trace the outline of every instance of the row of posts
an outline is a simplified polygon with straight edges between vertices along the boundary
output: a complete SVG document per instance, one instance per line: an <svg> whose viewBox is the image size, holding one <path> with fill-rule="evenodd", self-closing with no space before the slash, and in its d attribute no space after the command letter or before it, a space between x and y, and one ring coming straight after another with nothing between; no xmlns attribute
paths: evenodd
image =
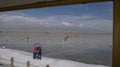
<svg viewBox="0 0 120 67"><path fill-rule="evenodd" d="M11 67L15 67L14 64L14 59L15 58L11 57L11 65L10 63ZM27 61L27 67L30 67L30 61ZM48 63L46 66L46 67L50 67ZM37 66L36 65L36 67L37 67Z"/></svg>

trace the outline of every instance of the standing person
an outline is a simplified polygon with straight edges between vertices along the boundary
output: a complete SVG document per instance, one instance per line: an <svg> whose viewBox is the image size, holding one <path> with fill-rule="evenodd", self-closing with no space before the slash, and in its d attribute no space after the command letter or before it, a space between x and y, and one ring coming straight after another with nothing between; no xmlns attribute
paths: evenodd
<svg viewBox="0 0 120 67"><path fill-rule="evenodd" d="M37 58L37 54L38 52L37 47L34 47L33 52L33 59L36 59Z"/></svg>
<svg viewBox="0 0 120 67"><path fill-rule="evenodd" d="M29 41L30 37L27 37L26 45L27 44L29 44Z"/></svg>
<svg viewBox="0 0 120 67"><path fill-rule="evenodd" d="M37 55L37 59L40 59L41 61L42 50L40 46L38 47L37 48L38 52Z"/></svg>
<svg viewBox="0 0 120 67"><path fill-rule="evenodd" d="M69 37L69 35L66 35L65 39L64 37L64 41L67 41Z"/></svg>
<svg viewBox="0 0 120 67"><path fill-rule="evenodd" d="M37 42L32 45L37 48L37 53L35 53L36 55L37 60L38 59L42 59L41 58L42 51L40 41Z"/></svg>

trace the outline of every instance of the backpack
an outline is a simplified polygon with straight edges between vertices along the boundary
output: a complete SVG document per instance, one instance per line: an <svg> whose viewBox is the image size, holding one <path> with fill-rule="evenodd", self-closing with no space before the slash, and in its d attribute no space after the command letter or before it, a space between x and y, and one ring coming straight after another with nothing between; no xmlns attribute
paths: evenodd
<svg viewBox="0 0 120 67"><path fill-rule="evenodd" d="M41 53L42 51L41 47L38 47L37 49L39 54L40 51Z"/></svg>

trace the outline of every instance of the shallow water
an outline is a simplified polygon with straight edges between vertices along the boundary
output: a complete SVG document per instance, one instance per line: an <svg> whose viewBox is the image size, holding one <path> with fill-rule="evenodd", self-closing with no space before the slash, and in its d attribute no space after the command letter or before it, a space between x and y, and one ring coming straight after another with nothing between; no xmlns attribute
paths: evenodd
<svg viewBox="0 0 120 67"><path fill-rule="evenodd" d="M98 64L107 65L111 66L112 64L112 34L92 34L86 33L88 34L72 33L41 33L11 33L3 32L5 33L0 33L0 43L2 44L6 44L6 47L9 48L15 49L22 50L30 52L32 52L33 48L33 43L40 41L42 48L43 51L42 56L44 56L56 58L71 60L76 61L83 62L91 64ZM69 39L68 37L67 41L64 41L64 38L67 36L65 35L69 35Z"/></svg>

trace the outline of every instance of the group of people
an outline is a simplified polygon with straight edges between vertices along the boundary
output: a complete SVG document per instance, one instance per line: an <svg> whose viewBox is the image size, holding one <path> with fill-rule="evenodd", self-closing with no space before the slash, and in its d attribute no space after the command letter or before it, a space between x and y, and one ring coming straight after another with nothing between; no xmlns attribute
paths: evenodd
<svg viewBox="0 0 120 67"><path fill-rule="evenodd" d="M41 60L42 51L41 46L36 46L38 47L35 46L33 50L33 59L40 59Z"/></svg>

